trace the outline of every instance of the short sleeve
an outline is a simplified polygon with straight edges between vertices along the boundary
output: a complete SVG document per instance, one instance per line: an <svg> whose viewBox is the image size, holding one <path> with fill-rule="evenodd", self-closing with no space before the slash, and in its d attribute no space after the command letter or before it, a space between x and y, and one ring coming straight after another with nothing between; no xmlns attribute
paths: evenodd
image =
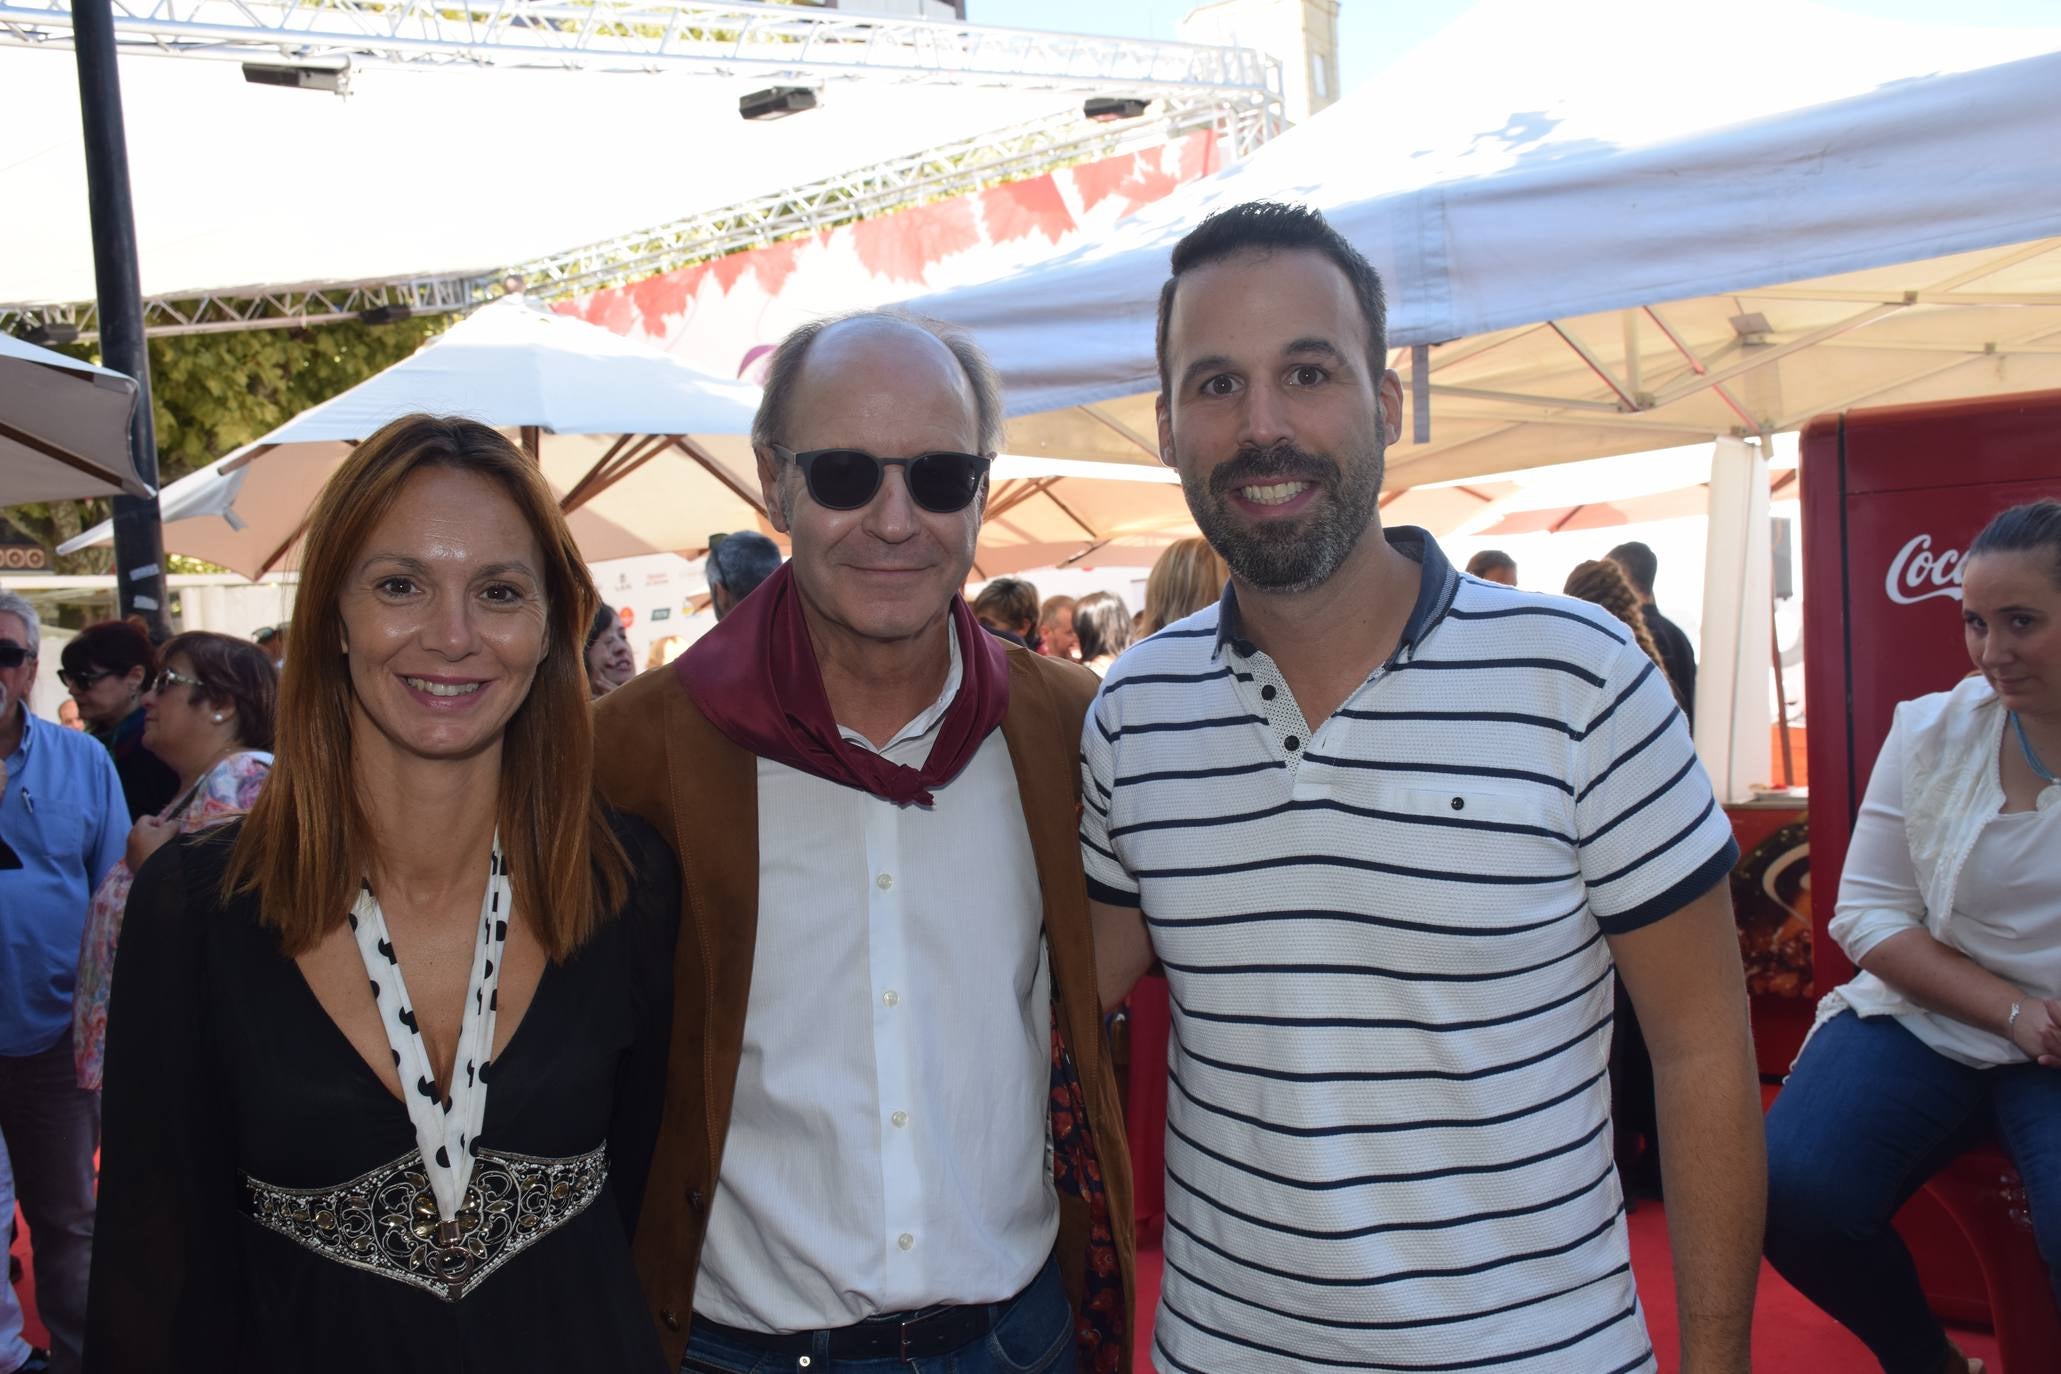
<svg viewBox="0 0 2061 1374"><path fill-rule="evenodd" d="M1115 791L1115 728L1108 722L1113 696L1105 689L1096 696L1085 715L1081 743L1082 807L1080 833L1082 857L1088 892L1091 899L1111 905L1134 908L1141 906L1139 887L1115 852L1110 835L1110 817Z"/></svg>
<svg viewBox="0 0 2061 1374"><path fill-rule="evenodd" d="M1739 858L1729 819L1717 801L1663 670L1633 642L1620 649L1606 680L1601 707L1576 743L1575 818L1582 873L1596 919L1606 934L1622 934L1676 912L1725 879Z"/></svg>

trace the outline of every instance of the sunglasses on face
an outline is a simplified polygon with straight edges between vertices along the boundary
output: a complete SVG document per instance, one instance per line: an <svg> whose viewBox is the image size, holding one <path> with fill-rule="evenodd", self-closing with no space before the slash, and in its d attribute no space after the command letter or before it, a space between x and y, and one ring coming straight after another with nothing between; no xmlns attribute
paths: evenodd
<svg viewBox="0 0 2061 1374"><path fill-rule="evenodd" d="M90 690L98 681L116 675L108 670L89 670L80 671L60 670L56 675L61 684L69 689L81 691ZM4 663L4 650L0 650L0 663Z"/></svg>
<svg viewBox="0 0 2061 1374"><path fill-rule="evenodd" d="M901 467L910 496L922 508L933 513L949 514L963 511L974 499L991 463L987 457L952 451L929 452L908 458L883 459L859 449L837 448L797 452L774 443L772 451L800 467L811 498L825 508L842 511L857 510L869 504L879 492L886 467Z"/></svg>
<svg viewBox="0 0 2061 1374"><path fill-rule="evenodd" d="M168 668L161 670L152 682L150 690L160 695L170 691L175 684L184 684L197 688L205 687L204 683L199 678L178 673Z"/></svg>
<svg viewBox="0 0 2061 1374"><path fill-rule="evenodd" d="M25 646L9 641L0 641L0 669L10 669L20 667L29 658L29 651ZM60 679L64 674L60 673Z"/></svg>

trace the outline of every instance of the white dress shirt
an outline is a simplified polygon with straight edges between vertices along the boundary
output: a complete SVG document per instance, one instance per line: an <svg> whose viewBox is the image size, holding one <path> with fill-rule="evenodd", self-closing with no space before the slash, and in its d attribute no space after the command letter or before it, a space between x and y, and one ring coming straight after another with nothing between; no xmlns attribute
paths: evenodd
<svg viewBox="0 0 2061 1374"><path fill-rule="evenodd" d="M1856 964L1882 941L1909 929L1924 929L2034 999L2061 996L2061 807L2005 814L1997 761L2004 728L2001 708L1986 683L1972 677L1955 690L1900 704L1890 735L1878 756L1847 852L1831 934ZM1818 1024L1849 1007L1862 1016L1893 1015L1920 1041L1949 1059L1978 1068L2026 1062L2025 1054L2002 1036L1918 1006L1864 970L1820 1002Z"/></svg>
<svg viewBox="0 0 2061 1374"><path fill-rule="evenodd" d="M735 1098L700 1268L695 1311L722 1324L771 1333L842 1327L880 1313L1011 1298L1029 1284L1050 1255L1058 1229L1058 1201L1048 1158L1051 1017L1040 886L1008 747L997 727L958 776L933 790L934 807L901 806L763 758L758 761L760 884L756 948ZM877 752L903 766L922 766L963 675L956 633L948 678L940 697ZM847 742L874 748L845 729Z"/></svg>

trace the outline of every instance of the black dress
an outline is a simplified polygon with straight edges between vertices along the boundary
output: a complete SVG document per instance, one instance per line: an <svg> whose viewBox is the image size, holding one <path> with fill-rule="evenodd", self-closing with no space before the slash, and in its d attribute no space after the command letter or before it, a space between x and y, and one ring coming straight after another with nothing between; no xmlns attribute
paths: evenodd
<svg viewBox="0 0 2061 1374"><path fill-rule="evenodd" d="M473 1185L483 1199L479 1265L462 1296L410 1266L410 1205L426 1195L410 1116L331 1019L248 896L224 905L215 894L236 825L172 841L143 865L130 897L112 985L103 1108L103 1155L85 1352L87 1370L123 1374L170 1370L311 1371L661 1371L665 1362L632 1265L629 1244L662 1108L679 903L678 864L653 830L635 819L617 820L634 878L627 906L565 964L547 964L530 1005L494 1065ZM605 1173L588 1156L605 1142Z"/></svg>

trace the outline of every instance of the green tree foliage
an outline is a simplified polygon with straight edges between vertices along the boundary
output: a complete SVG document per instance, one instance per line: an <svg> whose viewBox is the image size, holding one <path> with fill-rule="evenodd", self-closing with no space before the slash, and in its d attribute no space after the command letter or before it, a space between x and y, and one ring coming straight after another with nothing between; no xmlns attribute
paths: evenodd
<svg viewBox="0 0 2061 1374"><path fill-rule="evenodd" d="M153 407L161 486L254 440L303 411L334 396L403 359L450 322L445 316L372 325L354 321L301 329L273 329L151 338L149 345ZM5 513L12 524L52 548L109 516L108 501L16 505ZM58 572L105 573L112 566L111 551L104 547L57 559ZM98 363L97 348L79 344L63 350ZM185 561L173 558L174 570L187 571Z"/></svg>

